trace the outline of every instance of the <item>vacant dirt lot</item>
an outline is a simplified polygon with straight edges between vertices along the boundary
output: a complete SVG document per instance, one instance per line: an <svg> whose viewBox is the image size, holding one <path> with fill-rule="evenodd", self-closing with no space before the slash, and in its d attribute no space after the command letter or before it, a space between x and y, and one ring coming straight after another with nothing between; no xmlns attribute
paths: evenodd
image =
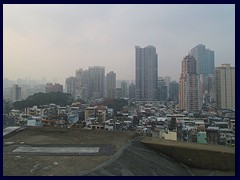
<svg viewBox="0 0 240 180"><path fill-rule="evenodd" d="M14 133L12 136L4 137L3 141L4 145L3 162L3 175L8 176L71 176L78 175L81 171L85 171L97 166L102 163L110 159L113 155L113 153L106 155L100 155L90 156L86 155L72 156L58 156L48 155L42 156L30 154L12 154L11 151L16 148L23 145L40 146L38 145L48 146L81 146L92 145L96 146L107 145L112 145L114 152L118 151L127 141L135 136L132 132L111 132L102 130L100 131L96 131L80 129L66 129L62 128L42 127L30 127L20 132ZM7 145L10 141L13 144Z"/></svg>

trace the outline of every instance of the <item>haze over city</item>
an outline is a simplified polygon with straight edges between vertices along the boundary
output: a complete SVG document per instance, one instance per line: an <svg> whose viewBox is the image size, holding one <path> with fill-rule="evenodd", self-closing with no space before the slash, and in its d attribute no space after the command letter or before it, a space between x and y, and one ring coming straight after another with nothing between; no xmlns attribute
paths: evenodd
<svg viewBox="0 0 240 180"><path fill-rule="evenodd" d="M85 4L73 5L15 5L9 4L3 6L3 77L15 80L22 78L40 79L45 76L49 79L54 79L59 83L64 84L66 78L75 74L75 70L79 68L88 69L89 66L105 66L105 72L115 71L118 79L135 80L135 46L139 46L144 47L148 45L152 45L156 47L158 58L158 75L171 76L173 80L179 80L181 68L181 61L191 48L199 44L204 44L208 48L215 52L215 66L219 66L223 63L229 63L235 67L235 5L228 5L224 4L220 5L172 5L168 4L140 5L89 5Z"/></svg>
<svg viewBox="0 0 240 180"><path fill-rule="evenodd" d="M69 4L57 5L22 5L4 4L3 9L3 153L3 176L235 176L235 31L235 4L187 5L182 4L174 5L169 4L139 5L112 5Z"/></svg>

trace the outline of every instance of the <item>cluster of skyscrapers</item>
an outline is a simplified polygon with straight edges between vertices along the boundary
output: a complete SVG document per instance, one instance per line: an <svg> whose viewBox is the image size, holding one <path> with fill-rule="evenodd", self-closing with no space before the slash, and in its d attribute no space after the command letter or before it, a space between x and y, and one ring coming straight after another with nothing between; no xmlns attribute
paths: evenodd
<svg viewBox="0 0 240 180"><path fill-rule="evenodd" d="M78 69L76 72L75 77L66 78L65 87L66 92L71 93L75 99L81 99L86 101L92 98L101 98L103 97L112 99L122 97L134 98L137 101L165 101L170 100L176 102L180 109L191 112L200 111L204 103L206 105L216 103L217 108L235 109L235 68L227 64L222 65L222 67L215 67L214 52L203 45L200 44L190 50L188 54L182 59L181 72L179 82L171 81L171 77L158 77L158 55L157 55L155 46L147 46L143 48L136 46L135 49L135 84L129 84L123 81L121 84L121 88L116 88L116 73L112 71L108 72L105 77L105 68L100 66L89 67L88 70Z"/></svg>
<svg viewBox="0 0 240 180"><path fill-rule="evenodd" d="M99 98L104 96L104 84L105 68L103 67L96 66L92 67L88 67L90 68L88 70L84 70L81 68L77 70L76 71L75 77L70 77L66 79L65 84L65 89L67 93L71 93L75 99L81 99L86 101L87 100L91 97L95 98Z"/></svg>
<svg viewBox="0 0 240 180"><path fill-rule="evenodd" d="M167 81L160 78L158 78L158 60L156 50L156 48L152 46L148 46L144 48L135 47L136 57L136 91L135 97L137 101L143 101L166 100L164 97L168 97L171 101L179 102L179 107L180 109L192 112L200 111L203 104L207 105L215 102L217 108L230 109L235 109L235 68L230 66L229 64L225 64L220 67L215 68L214 51L206 49L204 45L200 44L191 49L189 53L183 58L182 62L181 73L179 81L179 88L178 83L173 81L166 86ZM175 95L179 93L178 97Z"/></svg>
<svg viewBox="0 0 240 180"><path fill-rule="evenodd" d="M120 88L117 88L117 86L116 73L112 71L108 72L105 76L105 67L99 66L92 66L85 70L81 68L77 70L75 76L73 76L66 78L65 85L65 91L68 93L72 94L75 100L80 99L87 101L92 98L98 99L99 98L117 99L120 98L134 98L135 90L135 86L124 80L120 82Z"/></svg>
<svg viewBox="0 0 240 180"><path fill-rule="evenodd" d="M215 67L214 52L203 45L200 44L190 50L188 54L182 60L179 82L171 81L171 76L162 77L158 76L158 55L157 55L155 46L147 46L143 48L136 46L135 49L135 83L130 83L126 81L122 81L116 80L116 73L112 71L108 72L105 76L105 67L99 66L92 66L85 70L81 68L76 70L75 76L67 77L65 83L65 92L72 94L72 95L75 100L80 99L87 101L92 98L106 98L110 99L125 98L135 99L137 101L160 101L165 102L169 100L173 101L177 104L179 109L191 112L200 111L203 105L215 104L215 107L219 109L235 109L235 67L231 67L230 64L224 64L220 67ZM23 99L22 94L22 87L14 84L11 89L11 98L13 102ZM54 84L48 83L41 88L41 92L47 92L58 91L63 92L63 86L59 84Z"/></svg>
<svg viewBox="0 0 240 180"><path fill-rule="evenodd" d="M89 100L91 98L101 98L105 97L110 98L115 98L116 86L116 75L117 74L112 71L108 73L106 79L106 83L105 80L105 67L97 66L93 66L88 68L88 70L84 70L81 68L77 70L76 71L75 77L70 77L66 78L65 85L65 89L67 93L71 93L73 95L74 99L81 99L85 101Z"/></svg>

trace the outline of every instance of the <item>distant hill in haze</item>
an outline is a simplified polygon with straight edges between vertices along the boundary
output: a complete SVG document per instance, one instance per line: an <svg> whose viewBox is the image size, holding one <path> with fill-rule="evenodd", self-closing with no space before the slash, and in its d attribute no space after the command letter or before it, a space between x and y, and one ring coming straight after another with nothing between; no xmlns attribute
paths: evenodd
<svg viewBox="0 0 240 180"><path fill-rule="evenodd" d="M34 95L30 96L25 100L15 102L13 105L14 109L18 109L21 110L27 107L31 107L35 105L39 106L40 105L46 105L52 103L62 106L71 105L73 102L74 101L71 95L72 94L57 92L43 93L39 92L41 93L35 93Z"/></svg>

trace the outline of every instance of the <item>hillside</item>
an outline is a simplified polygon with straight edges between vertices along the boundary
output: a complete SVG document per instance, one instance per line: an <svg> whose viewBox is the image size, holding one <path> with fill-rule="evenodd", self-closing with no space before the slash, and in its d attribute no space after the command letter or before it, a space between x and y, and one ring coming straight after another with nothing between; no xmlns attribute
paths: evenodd
<svg viewBox="0 0 240 180"><path fill-rule="evenodd" d="M18 101L13 104L14 109L22 110L23 109L27 107L31 107L35 105L39 106L40 105L44 105L52 103L63 106L69 105L73 102L73 98L72 98L71 94L64 93L58 92L51 92L49 93L37 93L33 95L28 97L26 100Z"/></svg>

